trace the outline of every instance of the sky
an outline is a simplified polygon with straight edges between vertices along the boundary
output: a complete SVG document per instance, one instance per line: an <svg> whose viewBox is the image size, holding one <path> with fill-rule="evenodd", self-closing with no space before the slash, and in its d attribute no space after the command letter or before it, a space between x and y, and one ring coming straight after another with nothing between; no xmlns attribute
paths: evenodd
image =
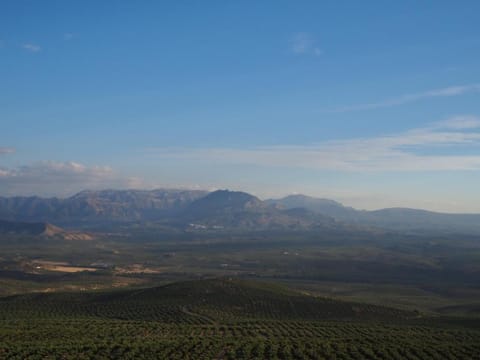
<svg viewBox="0 0 480 360"><path fill-rule="evenodd" d="M158 188L229 189L246 191L265 199L297 193L332 199L357 208L410 207L449 212L480 212L480 26L478 22L480 4L477 0L443 1L282 1L120 1L0 0L0 196L29 195L67 197L83 189L128 188Z"/></svg>

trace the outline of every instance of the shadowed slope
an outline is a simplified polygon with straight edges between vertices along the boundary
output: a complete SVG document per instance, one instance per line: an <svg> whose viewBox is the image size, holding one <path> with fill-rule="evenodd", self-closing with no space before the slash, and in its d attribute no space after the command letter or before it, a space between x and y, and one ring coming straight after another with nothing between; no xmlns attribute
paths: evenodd
<svg viewBox="0 0 480 360"><path fill-rule="evenodd" d="M291 291L283 287L256 282L225 279L213 279L169 284L164 286L139 290L120 291L104 293L62 293L21 295L0 299L0 318L22 318L26 316L34 318L67 317L93 317L138 320L160 320L166 322L179 322L198 323L211 322L222 319L279 319L332 320L403 320L415 317L414 313L378 306L314 297Z"/></svg>

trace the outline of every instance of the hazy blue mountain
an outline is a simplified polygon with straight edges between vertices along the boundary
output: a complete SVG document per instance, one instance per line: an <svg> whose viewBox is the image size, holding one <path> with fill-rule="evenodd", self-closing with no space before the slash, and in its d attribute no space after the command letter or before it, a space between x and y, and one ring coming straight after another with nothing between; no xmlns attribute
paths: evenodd
<svg viewBox="0 0 480 360"><path fill-rule="evenodd" d="M59 223L82 222L115 221L131 221L155 219L165 216L174 214L182 210L193 201L206 195L206 191L188 190L160 190L119 190L83 191L71 197L65 199L32 197L0 197L0 218L9 220L40 221Z"/></svg>
<svg viewBox="0 0 480 360"><path fill-rule="evenodd" d="M338 226L333 218L318 214L306 209L290 209L282 210L263 201L252 195L242 192L224 190L220 190L211 193L206 196L195 201L186 208L184 212L180 213L180 218L187 222L192 226L198 228L205 226L208 228L236 228L249 230L262 229L312 229L316 227Z"/></svg>
<svg viewBox="0 0 480 360"><path fill-rule="evenodd" d="M407 231L428 231L470 233L480 234L480 214L452 214L435 212L423 210L406 208L388 208L374 211L366 211L360 212L359 221L373 225L378 226Z"/></svg>
<svg viewBox="0 0 480 360"><path fill-rule="evenodd" d="M340 203L333 200L311 197L299 194L294 195L290 195L277 200L266 200L267 204L275 205L281 208L287 209L298 208L304 208L319 213L338 218L354 218L358 211L353 208L344 206Z"/></svg>
<svg viewBox="0 0 480 360"><path fill-rule="evenodd" d="M315 198L302 195L293 195L280 199L263 201L256 197L244 192L222 190L211 192L192 190L160 190L119 190L83 191L66 199L31 197L0 197L0 219L12 221L45 222L68 226L114 223L119 222L154 222L161 221L168 224L203 227L257 229L310 229L332 227L337 228L349 223L352 229L373 227L405 232L469 233L480 234L480 214L447 214L415 209L399 208L392 208L373 211L357 210L332 200Z"/></svg>
<svg viewBox="0 0 480 360"><path fill-rule="evenodd" d="M409 232L436 232L465 233L480 234L480 214L451 214L435 212L417 209L401 208L389 208L373 211L359 210L349 207L344 206L340 203L326 199L322 199L301 195L292 195L280 199L268 200L268 203L277 207L287 209L302 207L323 215L330 216L340 221L353 224L359 224L400 231Z"/></svg>
<svg viewBox="0 0 480 360"><path fill-rule="evenodd" d="M194 218L203 217L218 216L229 213L252 212L258 213L263 212L269 207L266 204L256 197L247 193L227 190L219 190L210 193L204 197L196 200L189 205L182 214L182 216Z"/></svg>

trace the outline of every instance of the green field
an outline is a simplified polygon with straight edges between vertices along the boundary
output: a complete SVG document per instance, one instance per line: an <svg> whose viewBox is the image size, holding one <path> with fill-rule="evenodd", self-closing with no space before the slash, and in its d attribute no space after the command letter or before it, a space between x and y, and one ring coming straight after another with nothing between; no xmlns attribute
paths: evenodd
<svg viewBox="0 0 480 360"><path fill-rule="evenodd" d="M433 318L416 312L404 311L386 307L307 296L280 286L258 282L229 279L214 279L176 283L154 288L105 292L33 294L8 297L0 299L0 357L7 359L90 359L94 358L149 359L392 359L472 359L480 355L480 328L478 322L449 318Z"/></svg>

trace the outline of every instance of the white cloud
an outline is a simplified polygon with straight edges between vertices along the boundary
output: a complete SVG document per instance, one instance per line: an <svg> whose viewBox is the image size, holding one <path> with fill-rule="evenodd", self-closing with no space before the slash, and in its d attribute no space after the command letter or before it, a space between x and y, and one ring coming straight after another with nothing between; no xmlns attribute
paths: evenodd
<svg viewBox="0 0 480 360"><path fill-rule="evenodd" d="M132 188L141 187L141 180L137 178L126 178L114 172L110 167L104 166L88 166L75 162L63 162L45 161L30 165L13 168L0 168L0 194L5 195L68 195L86 189L123 188Z"/></svg>
<svg viewBox="0 0 480 360"><path fill-rule="evenodd" d="M68 41L73 39L75 36L75 34L71 33L64 33L63 37L64 39L64 40Z"/></svg>
<svg viewBox="0 0 480 360"><path fill-rule="evenodd" d="M346 112L366 110L391 107L414 102L421 100L430 98L459 96L467 93L480 92L480 84L471 84L469 85L453 86L440 89L436 89L418 93L407 94L392 98L383 101L372 103L361 104L343 107L332 110L329 112Z"/></svg>
<svg viewBox="0 0 480 360"><path fill-rule="evenodd" d="M480 118L473 116L457 116L446 120L435 123L436 128L457 129L459 130L464 129L471 129L480 128Z"/></svg>
<svg viewBox="0 0 480 360"><path fill-rule="evenodd" d="M305 32L301 32L293 35L290 42L291 47L291 51L296 54L312 54L316 56L320 56L323 52L320 48L316 46L316 42L314 38L311 34Z"/></svg>
<svg viewBox="0 0 480 360"><path fill-rule="evenodd" d="M203 148L191 149L187 148L175 149L170 148L150 149L150 152L161 158L221 164L240 164L270 167L303 168L311 169L345 171L435 171L480 170L480 118L469 116L463 116L436 123L428 127L415 129L401 133L370 138L361 138L345 140L336 140L310 145L289 145L254 147L245 149L223 148ZM458 154L454 152L460 146L468 146L479 150L479 154ZM436 150L443 149L442 154Z"/></svg>
<svg viewBox="0 0 480 360"><path fill-rule="evenodd" d="M21 45L22 48L30 52L37 52L41 51L41 47L38 45L30 43L26 43Z"/></svg>

